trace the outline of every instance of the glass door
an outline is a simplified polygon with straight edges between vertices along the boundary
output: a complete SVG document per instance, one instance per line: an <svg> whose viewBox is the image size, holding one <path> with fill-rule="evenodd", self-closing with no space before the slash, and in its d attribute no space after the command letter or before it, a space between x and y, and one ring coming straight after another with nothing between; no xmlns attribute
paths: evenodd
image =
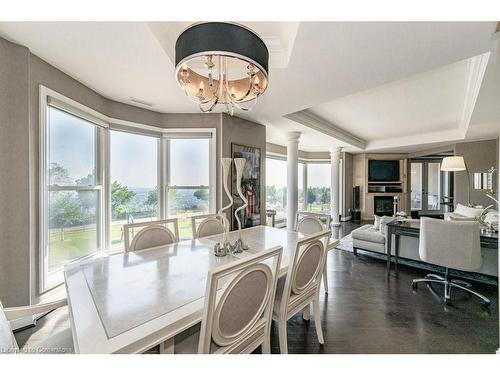
<svg viewBox="0 0 500 375"><path fill-rule="evenodd" d="M435 211L440 210L441 194L441 181L440 162L426 162L427 167L426 170L427 174L426 183L426 197L427 205L426 210L431 211Z"/></svg>
<svg viewBox="0 0 500 375"><path fill-rule="evenodd" d="M423 206L422 198L423 192L423 162L412 162L411 165L411 211L418 211L422 210Z"/></svg>
<svg viewBox="0 0 500 375"><path fill-rule="evenodd" d="M411 161L411 211L437 211L441 210L442 186L442 173L440 170L440 161Z"/></svg>

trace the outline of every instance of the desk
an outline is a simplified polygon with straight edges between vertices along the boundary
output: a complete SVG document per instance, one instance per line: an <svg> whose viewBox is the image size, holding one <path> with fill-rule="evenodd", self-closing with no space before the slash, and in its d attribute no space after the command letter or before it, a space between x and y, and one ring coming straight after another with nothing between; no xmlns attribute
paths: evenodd
<svg viewBox="0 0 500 375"><path fill-rule="evenodd" d="M399 248L399 237L403 236L419 238L420 232L420 221L416 220L409 220L407 221L394 221L388 224L387 225L387 273L390 273L392 238L394 234L395 246L395 271L397 275L398 270ZM498 249L498 233L487 234L481 233L480 239L481 247L496 249Z"/></svg>
<svg viewBox="0 0 500 375"><path fill-rule="evenodd" d="M170 340L177 334L201 321L208 271L216 267L229 263L253 253L266 250L276 245L284 247L279 271L280 275L286 274L290 257L296 246L298 240L307 236L300 233L264 226L259 226L242 230L242 238L250 246L250 250L233 256L217 257L213 256L213 245L221 239L219 235L194 240L182 241L175 244L134 252L114 254L101 258L67 265L64 272L71 326L76 353L138 353ZM237 232L230 232L229 237L232 242L238 237ZM330 240L329 249L335 248L339 240Z"/></svg>

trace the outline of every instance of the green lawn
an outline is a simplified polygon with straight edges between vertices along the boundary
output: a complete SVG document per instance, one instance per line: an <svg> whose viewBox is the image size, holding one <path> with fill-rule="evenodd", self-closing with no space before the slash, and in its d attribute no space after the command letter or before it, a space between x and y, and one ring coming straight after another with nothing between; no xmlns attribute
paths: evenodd
<svg viewBox="0 0 500 375"><path fill-rule="evenodd" d="M49 240L49 270L59 267L67 261L79 258L93 252L96 248L97 244L97 237L96 228L91 229L85 229L74 231L69 231L64 233L64 239L63 241L60 232L51 234ZM123 241L121 238L121 232L122 224L111 225L111 248L114 250L123 248ZM179 227L179 237L182 239L188 239L192 238L191 221L189 217L185 219L179 219L178 223Z"/></svg>

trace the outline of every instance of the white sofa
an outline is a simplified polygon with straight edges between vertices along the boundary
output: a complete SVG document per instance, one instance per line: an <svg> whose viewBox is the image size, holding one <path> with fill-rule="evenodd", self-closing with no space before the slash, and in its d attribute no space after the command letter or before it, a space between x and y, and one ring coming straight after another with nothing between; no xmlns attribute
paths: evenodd
<svg viewBox="0 0 500 375"><path fill-rule="evenodd" d="M357 250L364 250L383 254L387 254L387 243L386 239L387 231L387 224L392 218L386 218L382 217L380 225L377 226L377 223L364 225L356 229L351 233L353 240L353 248L354 254L357 254ZM399 257L419 261L421 261L419 254L419 239L414 237L400 236ZM478 273L494 276L498 276L498 249L482 248L483 263ZM395 242L393 239L391 249L391 254L395 254Z"/></svg>

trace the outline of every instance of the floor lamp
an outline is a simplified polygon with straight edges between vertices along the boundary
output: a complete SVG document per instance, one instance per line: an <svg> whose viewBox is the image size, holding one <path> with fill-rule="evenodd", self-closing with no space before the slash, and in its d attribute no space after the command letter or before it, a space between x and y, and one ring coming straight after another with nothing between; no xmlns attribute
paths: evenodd
<svg viewBox="0 0 500 375"><path fill-rule="evenodd" d="M470 207L470 175L465 163L463 156L452 156L448 157L444 157L442 161L441 167L441 171L456 172L463 171L467 171L467 180L468 178L467 185L468 190L467 199L467 203Z"/></svg>

